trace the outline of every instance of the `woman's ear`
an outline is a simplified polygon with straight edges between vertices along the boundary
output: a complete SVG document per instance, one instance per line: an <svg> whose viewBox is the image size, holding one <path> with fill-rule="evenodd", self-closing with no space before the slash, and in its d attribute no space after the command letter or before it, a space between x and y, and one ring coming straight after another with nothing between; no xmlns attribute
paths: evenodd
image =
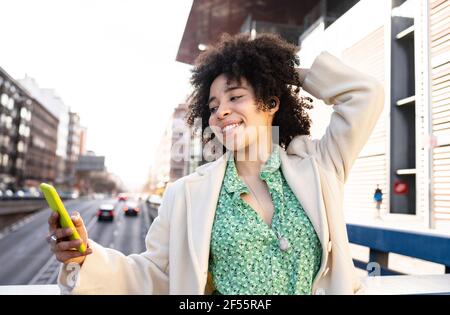
<svg viewBox="0 0 450 315"><path fill-rule="evenodd" d="M269 111L271 115L273 115L277 112L279 108L280 102L279 98L275 96L271 96L269 100Z"/></svg>

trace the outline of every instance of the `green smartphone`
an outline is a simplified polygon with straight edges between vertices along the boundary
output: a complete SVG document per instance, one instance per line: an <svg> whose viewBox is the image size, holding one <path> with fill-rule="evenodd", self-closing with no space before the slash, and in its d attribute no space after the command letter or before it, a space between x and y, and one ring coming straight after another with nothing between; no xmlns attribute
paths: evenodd
<svg viewBox="0 0 450 315"><path fill-rule="evenodd" d="M62 201L55 188L51 185L45 183L41 183L39 187L43 193L48 204L50 209L58 213L59 215L60 226L63 228L72 228L73 233L70 237L71 240L80 240L81 238L72 221L69 214L66 209ZM84 253L86 252L86 246L83 241L80 246L77 248L79 252Z"/></svg>

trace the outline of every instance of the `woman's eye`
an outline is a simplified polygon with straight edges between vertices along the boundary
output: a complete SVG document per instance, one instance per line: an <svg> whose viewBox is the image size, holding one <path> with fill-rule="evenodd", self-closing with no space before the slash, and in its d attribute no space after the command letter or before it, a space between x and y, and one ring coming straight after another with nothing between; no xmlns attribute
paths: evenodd
<svg viewBox="0 0 450 315"><path fill-rule="evenodd" d="M210 112L210 113L214 113L217 109L217 107L211 107L213 108L209 108Z"/></svg>
<svg viewBox="0 0 450 315"><path fill-rule="evenodd" d="M243 96L234 96L230 98L230 101L234 101L242 97Z"/></svg>

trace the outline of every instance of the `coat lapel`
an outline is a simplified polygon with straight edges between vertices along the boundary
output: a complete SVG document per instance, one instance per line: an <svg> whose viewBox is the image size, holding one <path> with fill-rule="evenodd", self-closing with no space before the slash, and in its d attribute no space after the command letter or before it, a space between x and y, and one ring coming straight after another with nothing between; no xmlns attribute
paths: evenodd
<svg viewBox="0 0 450 315"><path fill-rule="evenodd" d="M197 275L197 279L206 279L208 266L210 241L213 222L216 208L226 167L227 161L231 154L228 150L225 154L205 168L199 167L196 171L200 176L187 181L185 188L187 219L187 228L189 249Z"/></svg>
<svg viewBox="0 0 450 315"><path fill-rule="evenodd" d="M329 235L327 219L322 199L322 194L319 175L313 157L308 155L302 159L295 155L289 155L284 151L280 149L281 166L284 176L289 186L307 214L312 224L323 247L328 246L328 241Z"/></svg>
<svg viewBox="0 0 450 315"><path fill-rule="evenodd" d="M186 181L185 191L187 218L187 227L189 250L199 281L203 279L205 283L199 282L200 289L206 282L208 266L211 235L215 212L228 159L232 153L228 152L205 168L200 167L197 172L200 176L192 178ZM281 167L286 180L307 214L323 246L327 246L328 240L328 232L326 218L322 202L318 171L315 166L312 157L306 155L303 159L295 155L288 155L284 150L280 148Z"/></svg>

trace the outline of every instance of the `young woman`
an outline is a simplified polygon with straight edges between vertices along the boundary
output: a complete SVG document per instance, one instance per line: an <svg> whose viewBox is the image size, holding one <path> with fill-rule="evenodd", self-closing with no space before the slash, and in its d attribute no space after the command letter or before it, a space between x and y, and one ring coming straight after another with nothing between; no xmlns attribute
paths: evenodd
<svg viewBox="0 0 450 315"><path fill-rule="evenodd" d="M52 251L63 264L57 281L64 292L79 294L111 293L119 294L353 294L361 289L351 258L342 207L343 188L353 163L370 135L383 108L384 96L382 85L373 78L351 68L326 51L318 55L310 69L298 69L297 48L274 35L262 34L253 39L247 34L223 36L218 44L210 48L200 56L193 70L192 83L194 90L189 100L188 123L194 127L200 121L208 153L215 154L215 160L200 167L193 173L176 181L166 189L158 214L146 237L147 252L126 256L115 250L104 248L88 238L86 230L79 214L74 215L73 219L83 239L89 246L88 254L83 256L70 249L78 246L76 241L63 241L69 234L56 227L57 217L50 217L49 226ZM322 139L310 139L310 120L305 110L312 108L305 98L299 96L300 87L328 105L334 105L331 121Z"/></svg>

